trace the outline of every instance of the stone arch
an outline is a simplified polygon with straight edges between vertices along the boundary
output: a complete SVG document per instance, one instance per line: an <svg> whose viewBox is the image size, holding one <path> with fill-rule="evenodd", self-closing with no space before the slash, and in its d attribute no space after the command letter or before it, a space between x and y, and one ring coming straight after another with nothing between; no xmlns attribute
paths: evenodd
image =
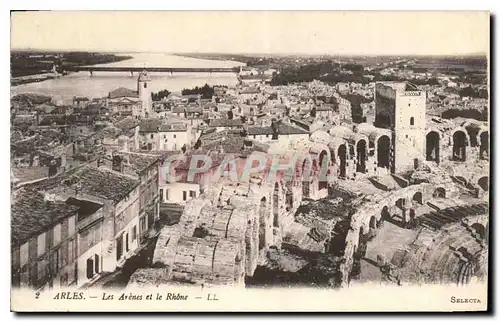
<svg viewBox="0 0 500 322"><path fill-rule="evenodd" d="M483 131L479 134L480 148L480 159L488 159L489 155L489 136L488 131Z"/></svg>
<svg viewBox="0 0 500 322"><path fill-rule="evenodd" d="M452 157L453 161L466 161L466 153L467 139L467 135L465 131L463 130L457 130L453 133L452 140L453 144L452 153Z"/></svg>
<svg viewBox="0 0 500 322"><path fill-rule="evenodd" d="M396 207L400 208L401 209L405 209L406 207L406 199L404 198L401 198L397 199L395 203Z"/></svg>
<svg viewBox="0 0 500 322"><path fill-rule="evenodd" d="M479 234L481 239L485 239L486 237L486 233L487 233L486 229L484 225L480 223L475 223L471 225L471 228L474 229L477 234Z"/></svg>
<svg viewBox="0 0 500 322"><path fill-rule="evenodd" d="M274 186L273 194L272 198L273 206L273 227L279 227L279 184L276 182Z"/></svg>
<svg viewBox="0 0 500 322"><path fill-rule="evenodd" d="M258 213L259 211L259 250L265 248L266 244L266 227L267 205L267 201L265 197L262 197L260 201L259 208Z"/></svg>
<svg viewBox="0 0 500 322"><path fill-rule="evenodd" d="M427 133L426 138L426 160L429 161L433 161L437 163L439 163L440 157L440 136L438 132L434 131L431 131Z"/></svg>
<svg viewBox="0 0 500 322"><path fill-rule="evenodd" d="M323 189L327 189L328 185L327 178L329 162L328 154L325 149L320 152L319 159L320 172L319 185L319 190Z"/></svg>
<svg viewBox="0 0 500 322"><path fill-rule="evenodd" d="M415 192L415 193L412 198L412 201L421 205L423 204L423 196L421 192L419 191Z"/></svg>
<svg viewBox="0 0 500 322"><path fill-rule="evenodd" d="M286 209L287 211L291 211L293 209L293 205L294 201L292 188L290 185L288 188L287 186L285 197L286 201L285 199Z"/></svg>
<svg viewBox="0 0 500 322"><path fill-rule="evenodd" d="M360 139L356 144L356 158L357 156L356 172L366 173L366 170L367 148L366 140L364 139Z"/></svg>
<svg viewBox="0 0 500 322"><path fill-rule="evenodd" d="M390 168L390 140L389 136L385 135L383 135L378 138L377 143L377 166L379 167L386 168Z"/></svg>
<svg viewBox="0 0 500 322"><path fill-rule="evenodd" d="M303 176L302 179L302 198L309 198L310 192L310 183L309 178L307 178ZM305 163L306 165L307 160L304 160L302 167L302 173L304 176Z"/></svg>
<svg viewBox="0 0 500 322"><path fill-rule="evenodd" d="M439 187L435 189L432 196L434 197L432 198L446 198L446 191L443 187Z"/></svg>
<svg viewBox="0 0 500 322"><path fill-rule="evenodd" d="M375 217L376 216L371 216L369 224L369 228L372 229L378 228L377 227L377 221Z"/></svg>
<svg viewBox="0 0 500 322"><path fill-rule="evenodd" d="M388 206L387 205L383 207L381 211L381 221L384 220L389 219L391 217L390 214Z"/></svg>
<svg viewBox="0 0 500 322"><path fill-rule="evenodd" d="M347 149L346 144L341 144L338 149L337 152L337 153L339 160L339 177L344 178L346 177L347 159Z"/></svg>
<svg viewBox="0 0 500 322"><path fill-rule="evenodd" d="M478 179L478 184L484 191L488 191L489 189L489 178L488 176L484 176Z"/></svg>

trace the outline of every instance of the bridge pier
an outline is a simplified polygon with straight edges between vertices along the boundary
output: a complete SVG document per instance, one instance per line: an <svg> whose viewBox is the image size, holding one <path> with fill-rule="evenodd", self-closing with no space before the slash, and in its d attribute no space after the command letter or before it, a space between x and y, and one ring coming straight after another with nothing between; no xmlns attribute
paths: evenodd
<svg viewBox="0 0 500 322"><path fill-rule="evenodd" d="M131 72L130 70L130 75L133 76L134 75L132 70Z"/></svg>
<svg viewBox="0 0 500 322"><path fill-rule="evenodd" d="M91 70L89 71L91 78L93 75L93 71Z"/></svg>

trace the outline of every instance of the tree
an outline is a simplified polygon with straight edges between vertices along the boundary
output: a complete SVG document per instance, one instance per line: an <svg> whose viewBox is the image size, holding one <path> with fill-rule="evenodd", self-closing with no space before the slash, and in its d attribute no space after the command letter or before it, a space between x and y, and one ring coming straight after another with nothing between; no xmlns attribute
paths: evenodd
<svg viewBox="0 0 500 322"><path fill-rule="evenodd" d="M152 100L154 101L164 99L162 98L167 97L172 93L166 89L160 91L155 93L151 93Z"/></svg>

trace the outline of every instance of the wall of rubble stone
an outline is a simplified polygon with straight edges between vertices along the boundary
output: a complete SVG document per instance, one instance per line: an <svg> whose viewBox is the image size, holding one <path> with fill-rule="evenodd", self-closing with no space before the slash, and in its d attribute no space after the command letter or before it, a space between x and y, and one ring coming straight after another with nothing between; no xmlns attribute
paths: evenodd
<svg viewBox="0 0 500 322"><path fill-rule="evenodd" d="M370 222L374 216L375 222L381 222L384 211L390 214L402 213L404 210L400 207L401 201L399 200L404 200L405 209L411 208L412 203L417 193L421 194L423 203L425 203L433 197L433 195L438 188L444 189L448 195L453 195L454 187L444 185L438 186L428 183L421 183L423 184L409 186L396 191L386 192L377 195L365 196L365 201L357 208L355 213L351 216L350 223L350 229L346 237L345 243L344 260L340 267L342 278L342 285L347 286L349 282L349 277L354 261L353 257L359 243L360 233L367 234L374 227L370 227Z"/></svg>

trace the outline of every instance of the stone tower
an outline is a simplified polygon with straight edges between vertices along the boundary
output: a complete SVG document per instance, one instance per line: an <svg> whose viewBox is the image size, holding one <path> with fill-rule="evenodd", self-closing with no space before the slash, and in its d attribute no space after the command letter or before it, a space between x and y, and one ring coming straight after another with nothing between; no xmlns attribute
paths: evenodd
<svg viewBox="0 0 500 322"><path fill-rule="evenodd" d="M147 72L148 71L143 70L140 74L137 81L137 89L139 98L141 102L141 109L140 116L144 118L152 117L152 100L150 86L151 79Z"/></svg>
<svg viewBox="0 0 500 322"><path fill-rule="evenodd" d="M403 172L408 170L415 169L425 158L426 97L426 93L421 91L415 90L405 83L397 83L388 82L384 83L377 83L375 91L375 105L376 109L375 124L376 127L386 128L392 130L392 149L391 154L392 164L391 169L393 173Z"/></svg>
<svg viewBox="0 0 500 322"><path fill-rule="evenodd" d="M426 113L426 91L405 90L396 92L396 99L394 137L394 172L401 172L417 168L422 161L425 160L425 143Z"/></svg>

